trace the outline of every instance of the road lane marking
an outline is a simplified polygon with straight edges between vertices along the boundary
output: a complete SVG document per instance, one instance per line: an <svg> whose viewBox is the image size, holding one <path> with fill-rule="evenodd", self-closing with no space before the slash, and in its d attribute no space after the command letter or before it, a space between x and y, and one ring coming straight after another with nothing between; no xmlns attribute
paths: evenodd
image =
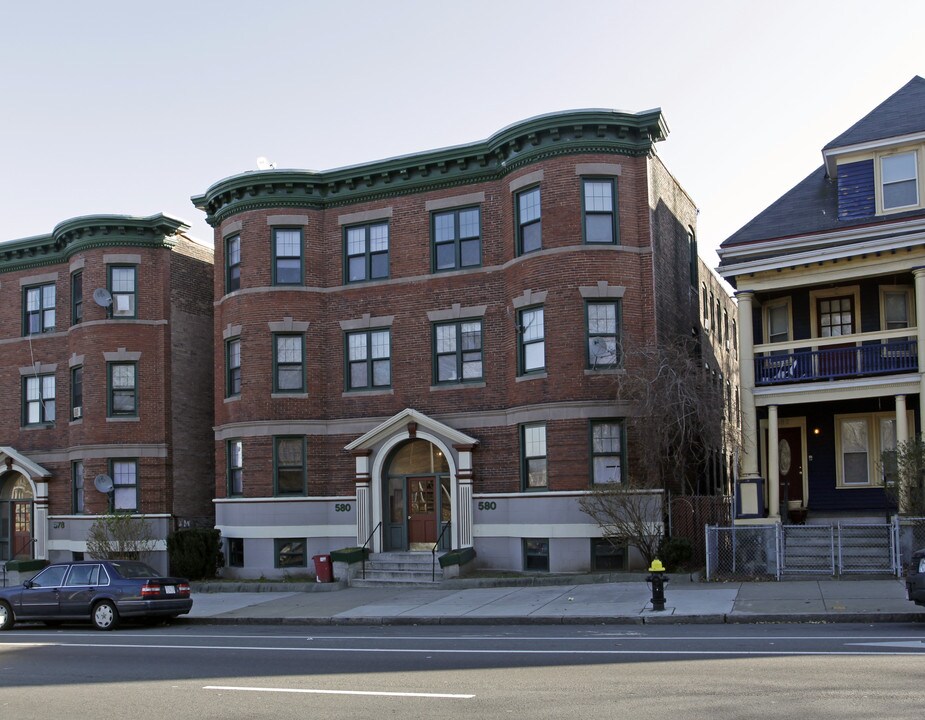
<svg viewBox="0 0 925 720"><path fill-rule="evenodd" d="M40 644L44 647L74 647L128 649L160 649L173 650L254 652L347 653L454 655L543 655L626 656L642 655L653 656L851 656L878 655L905 655L925 657L925 652L878 652L858 650L853 651L775 650L593 650L518 649L514 648L499 649L377 648L285 647L266 647L215 645L163 645L157 644L52 642ZM0 647L24 647L22 643L0 643Z"/></svg>
<svg viewBox="0 0 925 720"><path fill-rule="evenodd" d="M361 691L310 689L276 688L233 686L204 686L203 690L234 691L259 692L293 693L344 695L386 697L405 697L451 699L468 699L475 698L474 694L415 693L411 692Z"/></svg>
<svg viewBox="0 0 925 720"><path fill-rule="evenodd" d="M925 650L925 641L917 640L919 641L903 641L881 642L849 643L846 645L861 646L886 647L918 648Z"/></svg>

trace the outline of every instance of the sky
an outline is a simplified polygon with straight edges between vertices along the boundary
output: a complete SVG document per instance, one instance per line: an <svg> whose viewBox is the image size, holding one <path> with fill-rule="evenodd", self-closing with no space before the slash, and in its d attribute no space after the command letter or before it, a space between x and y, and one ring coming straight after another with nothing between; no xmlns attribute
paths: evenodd
<svg viewBox="0 0 925 720"><path fill-rule="evenodd" d="M226 176L255 169L257 157L266 157L278 167L323 170L481 140L510 124L542 113L583 108L610 108L634 112L660 107L671 133L655 150L698 206L698 238L702 256L715 267L715 247L822 163L821 148L916 75L925 75L925 3L920 0L775 0L631 0L554 2L547 0L355 0L243 2L239 0L71 1L0 2L0 242L48 233L62 220L87 214L173 215L189 222L192 236L211 243L212 230L189 200Z"/></svg>

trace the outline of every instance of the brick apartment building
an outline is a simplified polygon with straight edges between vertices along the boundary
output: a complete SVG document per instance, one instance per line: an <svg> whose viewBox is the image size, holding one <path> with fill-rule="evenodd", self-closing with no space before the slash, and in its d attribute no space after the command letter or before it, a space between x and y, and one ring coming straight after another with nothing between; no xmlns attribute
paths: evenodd
<svg viewBox="0 0 925 720"><path fill-rule="evenodd" d="M187 225L168 216L138 217L101 215L73 218L57 225L51 233L0 244L0 340L5 358L0 370L4 392L0 398L0 562L23 558L70 559L85 552L87 531L98 515L113 509L145 515L158 542L151 564L166 570L165 537L177 524L212 520L212 406L210 393L189 391L212 386L212 250L186 237ZM114 485L111 493L97 491L94 479L106 475Z"/></svg>
<svg viewBox="0 0 925 720"><path fill-rule="evenodd" d="M311 555L368 542L374 554L393 551L475 548L480 567L561 571L632 567L635 554L610 550L595 523L578 507L578 498L599 483L614 482L633 470L634 449L622 422L633 410L616 401L625 345L691 335L699 308L694 235L696 208L653 151L668 132L660 111L582 110L545 115L511 125L484 141L323 172L276 169L248 172L221 180L192 200L215 229L214 331L216 520L226 544L227 575L274 577L311 569Z"/></svg>

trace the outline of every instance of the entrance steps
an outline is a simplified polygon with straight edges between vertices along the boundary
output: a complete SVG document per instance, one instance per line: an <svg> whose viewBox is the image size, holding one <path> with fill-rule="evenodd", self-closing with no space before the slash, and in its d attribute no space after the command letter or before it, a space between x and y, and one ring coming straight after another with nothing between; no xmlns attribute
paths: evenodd
<svg viewBox="0 0 925 720"><path fill-rule="evenodd" d="M393 587L431 585L441 582L444 578L443 571L439 564L439 557L445 553L437 552L435 563L431 552L385 552L370 555L365 564L365 579L359 567L356 575L350 579L349 584L354 587Z"/></svg>

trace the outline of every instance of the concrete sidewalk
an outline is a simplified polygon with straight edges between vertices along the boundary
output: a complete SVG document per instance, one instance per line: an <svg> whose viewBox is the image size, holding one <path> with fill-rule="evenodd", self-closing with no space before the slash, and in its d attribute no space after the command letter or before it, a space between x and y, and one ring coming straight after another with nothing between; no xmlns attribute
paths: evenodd
<svg viewBox="0 0 925 720"><path fill-rule="evenodd" d="M518 587L504 586L457 588L383 587L349 587L327 592L194 592L193 611L186 617L187 622L218 624L354 624L358 625L413 624L605 624L827 622L925 622L925 609L906 600L904 582L894 579L711 583L669 583L666 590L666 609L658 613L651 608L649 586L644 582L624 582Z"/></svg>

